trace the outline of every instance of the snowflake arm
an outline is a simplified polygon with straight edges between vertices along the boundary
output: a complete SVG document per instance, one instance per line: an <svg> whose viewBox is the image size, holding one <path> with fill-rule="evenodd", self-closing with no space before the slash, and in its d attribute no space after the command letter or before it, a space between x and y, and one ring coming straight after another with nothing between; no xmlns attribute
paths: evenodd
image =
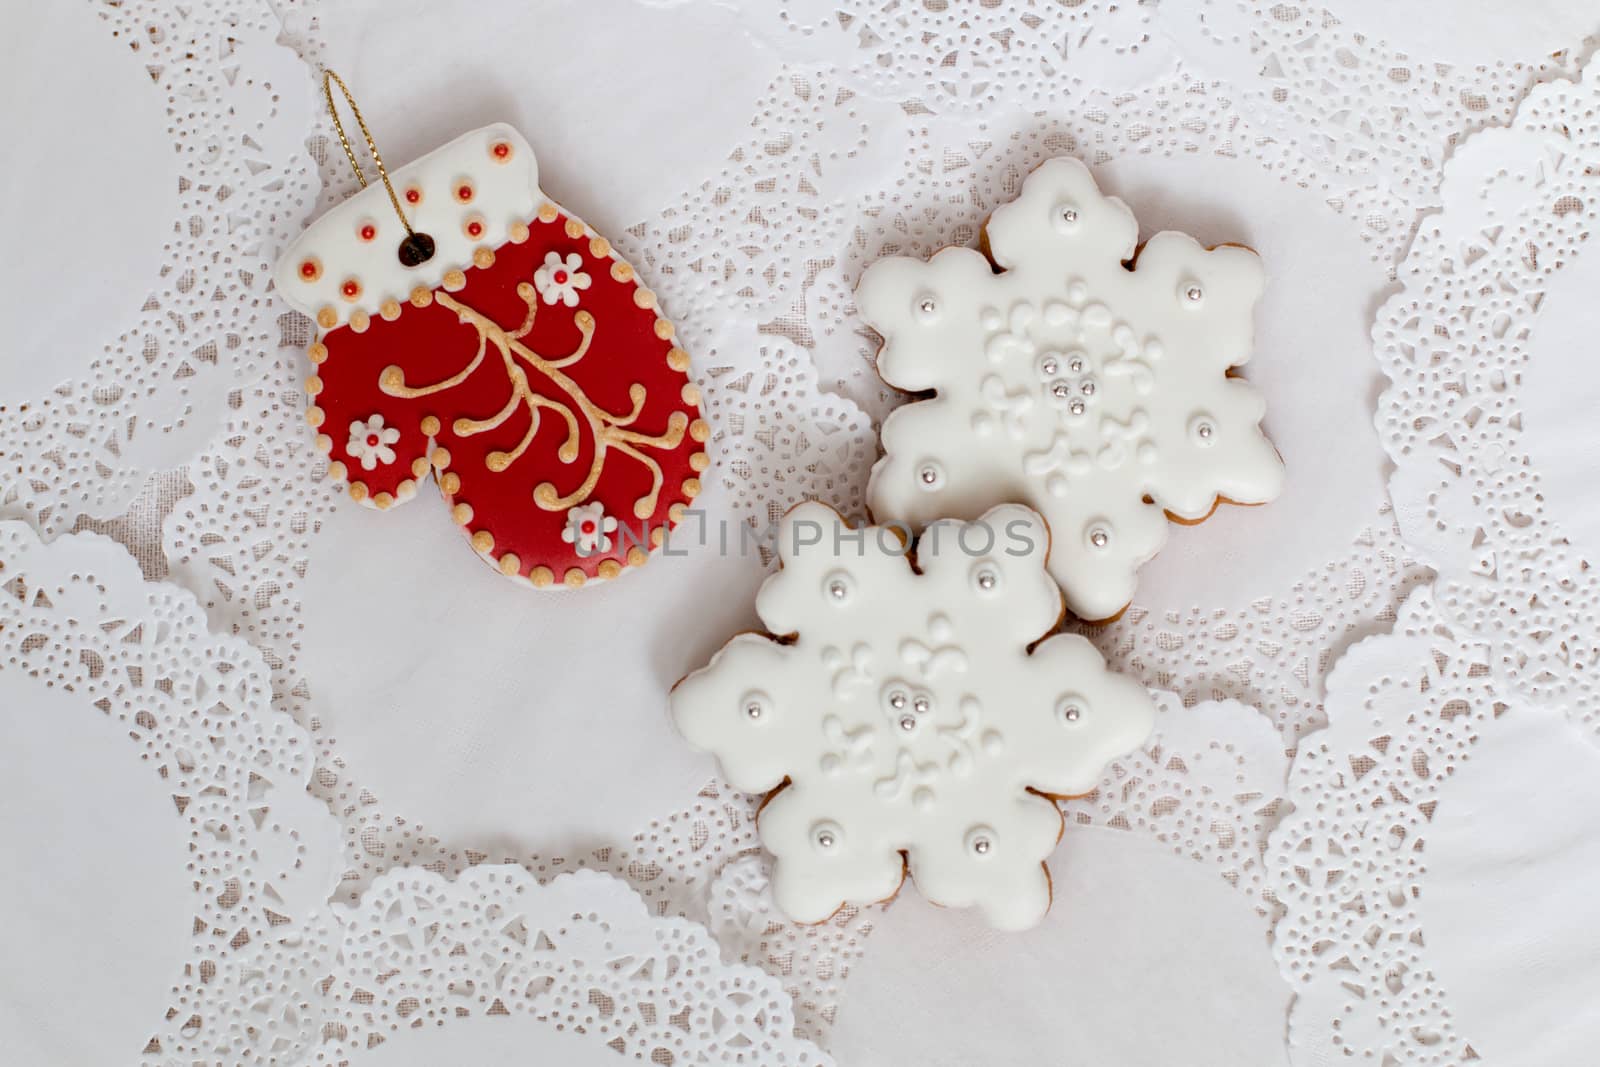
<svg viewBox="0 0 1600 1067"><path fill-rule="evenodd" d="M1141 744L1154 726L1154 707L1147 690L1133 679L1106 671L1101 655L1087 639L1075 634L1057 634L1039 644L1030 655L1026 667L1037 678L1037 687L1048 699L1020 721L1017 741L1023 757L1021 774L1029 788L1055 797L1081 796L1097 786L1104 765Z"/></svg>
<svg viewBox="0 0 1600 1067"><path fill-rule="evenodd" d="M1183 399L1152 409L1170 422L1195 418L1191 411L1201 409L1211 432L1206 438L1193 431L1174 439L1165 463L1150 473L1145 490L1170 514L1187 523L1206 519L1220 499L1239 504L1262 504L1276 498L1283 489L1284 469L1280 456L1258 425L1266 409L1263 395L1240 378L1218 377ZM1215 463L1218 450L1227 452L1227 462Z"/></svg>
<svg viewBox="0 0 1600 1067"><path fill-rule="evenodd" d="M1046 914L1052 899L1050 878L1044 861L1058 844L1064 826L1060 810L1050 799L1027 792L994 799L995 809L987 813L981 808L974 813L974 825L961 834L954 831L927 836L908 852L909 872L922 894L949 907L978 907L989 925L1002 930L1022 930L1036 925ZM1003 848L992 827L1005 826L1009 832ZM981 853L975 848L980 840L990 840L988 850Z"/></svg>
<svg viewBox="0 0 1600 1067"><path fill-rule="evenodd" d="M693 746L717 753L728 783L742 792L761 793L778 788L786 778L789 753L809 742L809 724L798 713L809 688L800 672L796 649L762 635L743 633L725 645L705 668L684 678L673 690L671 700L679 730Z"/></svg>
<svg viewBox="0 0 1600 1067"><path fill-rule="evenodd" d="M852 811L873 803L869 788L842 792L809 781L782 788L762 809L758 820L763 841L776 857L772 877L775 902L796 922L821 923L847 903L882 901L894 896L902 883L905 868L896 835L884 824L848 818ZM853 784L864 785L864 779L856 779Z"/></svg>
<svg viewBox="0 0 1600 1067"><path fill-rule="evenodd" d="M867 268L856 291L856 302L864 318L885 338L878 360L878 371L890 385L909 391L937 389L962 378L966 354L982 346L983 333L978 323L958 314L953 306L947 306L944 295L992 286L994 275L987 259L978 251L955 247L944 249L927 262L905 257L884 259ZM948 336L954 333L961 343L956 345L928 345L929 338Z"/></svg>
<svg viewBox="0 0 1600 1067"><path fill-rule="evenodd" d="M1011 483L1021 490L1021 477L1002 457L972 457L960 464L950 464L940 450L926 448L922 442L969 433L974 412L958 399L936 396L928 400L903 406L890 413L884 422L880 437L885 455L874 465L869 480L869 496L875 520L908 523L910 531L920 531L925 525L943 518L975 518L1004 497L996 491Z"/></svg>
<svg viewBox="0 0 1600 1067"><path fill-rule="evenodd" d="M997 266L1008 271L1053 270L1061 266L1063 255L1121 264L1133 258L1137 249L1138 223L1129 207L1121 199L1101 194L1090 170L1076 158L1062 157L1046 161L1028 176L1017 199L994 210L985 228L985 247Z"/></svg>

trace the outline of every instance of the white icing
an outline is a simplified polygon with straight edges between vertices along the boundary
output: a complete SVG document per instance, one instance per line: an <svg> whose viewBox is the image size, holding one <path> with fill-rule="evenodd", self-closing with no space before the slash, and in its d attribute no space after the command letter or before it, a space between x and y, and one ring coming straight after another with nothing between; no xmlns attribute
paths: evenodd
<svg viewBox="0 0 1600 1067"><path fill-rule="evenodd" d="M547 199L539 188L537 161L527 141L508 124L493 124L466 134L389 174L412 230L429 235L435 243L435 255L427 262L408 268L398 259L398 247L406 233L377 174L368 172L369 185L319 218L285 252L274 269L275 286L293 308L309 315L330 307L342 325L356 309L373 316L387 300L404 303L415 288L438 288L447 272L471 268L476 248L496 248L508 241L512 225L527 222ZM347 299L341 287L352 278L361 286L356 299ZM300 268L311 260L321 269L315 279L304 278ZM509 154L502 160L493 155L495 145L509 145ZM463 183L471 188L471 200L463 201L457 194ZM411 188L420 191L421 200L413 205L405 198ZM376 233L371 241L363 239L362 228L370 225ZM482 233L468 233L470 223L481 223Z"/></svg>
<svg viewBox="0 0 1600 1067"><path fill-rule="evenodd" d="M1160 232L1139 252L1136 271L1122 265L1135 254L1138 224L1122 201L1101 194L1086 166L1070 158L1043 163L1025 182L1019 199L996 210L986 228L992 256L1004 270L996 274L983 254L966 248L945 249L928 261L890 257L866 270L856 294L864 318L885 337L878 370L892 386L936 394L892 412L883 428L884 455L872 472L868 502L877 520L903 520L916 528L942 517L970 518L999 502L1024 502L1040 511L1063 546L1049 561L1074 613L1091 621L1115 616L1132 598L1138 567L1156 553L1168 535L1164 510L1186 521L1206 517L1218 496L1240 503L1266 502L1282 489L1283 465L1257 426L1265 408L1259 393L1226 371L1248 359L1252 343L1252 312L1264 284L1259 259L1247 249L1226 246L1207 251L1186 234Z"/></svg>
<svg viewBox="0 0 1600 1067"><path fill-rule="evenodd" d="M587 554L610 552L614 539L609 535L617 529L617 518L605 514L603 504L597 501L568 509L566 524L561 535L564 542L575 544L580 553Z"/></svg>
<svg viewBox="0 0 1600 1067"><path fill-rule="evenodd" d="M382 414L376 413L363 420L352 420L349 425L349 436L345 446L347 453L366 471L372 471L381 465L386 466L395 462L396 454L391 446L400 440L400 431L386 425Z"/></svg>
<svg viewBox="0 0 1600 1067"><path fill-rule="evenodd" d="M845 904L866 904L890 897L901 883L903 850L914 882L926 898L948 906L977 906L996 927L1018 930L1038 922L1050 904L1049 879L1041 864L1056 844L1062 823L1055 804L1035 792L1069 796L1093 789L1106 762L1141 743L1153 723L1154 707L1144 687L1108 671L1100 654L1080 635L1058 634L1027 650L1061 618L1061 592L1047 574L1048 532L1039 516L1021 505L998 506L973 523L942 521L923 533L914 572L888 527L851 531L824 505L807 502L785 515L778 545L783 567L762 586L756 606L765 625L783 641L752 633L738 636L673 690L670 709L688 741L717 755L725 779L736 789L763 793L790 781L761 811L758 830L776 859L773 882L776 903L797 922L821 921Z"/></svg>
<svg viewBox="0 0 1600 1067"><path fill-rule="evenodd" d="M569 308L578 306L580 291L588 289L592 282L590 275L581 270L583 259L578 253L570 253L563 259L559 252L547 252L543 265L534 272L534 283L537 291L545 304L554 305L558 302Z"/></svg>

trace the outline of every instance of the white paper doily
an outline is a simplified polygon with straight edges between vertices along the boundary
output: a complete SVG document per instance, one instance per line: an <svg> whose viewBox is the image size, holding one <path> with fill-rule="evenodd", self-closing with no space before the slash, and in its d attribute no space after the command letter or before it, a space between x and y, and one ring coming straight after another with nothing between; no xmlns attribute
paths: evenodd
<svg viewBox="0 0 1600 1067"><path fill-rule="evenodd" d="M23 1062L57 1062L72 1049L78 1062L134 1062L142 1048L151 1062L271 1063L305 1043L319 1022L316 985L330 951L305 925L337 884L337 827L324 805L305 792L313 755L307 732L270 709L267 674L259 653L239 639L212 634L192 596L169 585L147 584L124 548L96 534L69 535L45 546L27 525L0 523L0 704L6 719L5 765L17 771L0 777L0 806L13 845L36 844L45 853L25 852L0 893L0 907L17 919L6 975L21 984L5 1000L39 1010L33 1018L7 1012L7 1041ZM110 1006L85 1027L81 999L60 997L66 986L106 996Z"/></svg>
<svg viewBox="0 0 1600 1067"><path fill-rule="evenodd" d="M380 1055L373 1062L419 1062L416 1051L402 1052L414 1032L447 1031L450 1043L431 1042L453 1063L490 1063L489 1042L503 1046L500 1015L539 1021L547 1036L564 1032L580 1035L591 1049L611 1049L631 1060L659 1064L824 1065L832 1062L810 1043L796 1038L789 999L775 979L753 967L722 963L716 943L704 928L681 919L652 917L634 892L620 879L587 871L568 874L542 885L521 866L479 866L453 880L419 869L394 870L375 881L356 907L336 909L338 960L327 986L332 1007L312 1063L341 1063L365 1050L390 1043L410 1061ZM585 1049L584 1059L604 1062Z"/></svg>
<svg viewBox="0 0 1600 1067"><path fill-rule="evenodd" d="M1553 704L1524 698L1496 667L1495 648L1457 627L1424 588L1408 599L1393 633L1369 638L1344 655L1328 680L1329 728L1305 738L1291 774L1289 798L1296 809L1268 841L1273 888L1285 909L1273 942L1281 968L1296 990L1289 1035L1295 1064L1317 1064L1344 1057L1397 1064L1456 1064L1470 1059L1552 1065L1584 1061L1596 1035L1589 1004L1600 985L1593 924L1594 848L1585 815L1596 796L1600 756Z"/></svg>
<svg viewBox="0 0 1600 1067"><path fill-rule="evenodd" d="M1298 987L1290 1038L1297 1062L1318 1063L1329 1051L1398 1063L1445 1064L1477 1057L1552 1064L1583 1059L1594 1038L1577 1003L1600 983L1589 942L1585 886L1593 857L1574 814L1587 809L1599 757L1574 726L1593 734L1596 590L1583 537L1591 512L1572 474L1594 447L1593 419L1574 418L1574 400L1594 379L1583 359L1595 258L1585 247L1600 184L1600 64L1590 63L1582 78L1541 84L1527 96L1510 127L1475 134L1445 165L1441 212L1425 219L1400 273L1402 288L1381 309L1373 332L1381 366L1392 381L1379 400L1378 426L1396 467L1389 483L1402 531L1439 580L1410 599L1392 635L1371 638L1346 654L1329 680L1330 727L1304 741L1290 781L1296 813L1273 835L1269 857L1285 912L1276 940L1281 968Z"/></svg>
<svg viewBox="0 0 1600 1067"><path fill-rule="evenodd" d="M0 218L10 242L31 252L9 258L0 287L0 321L9 343L0 351L0 516L23 518L48 534L68 530L82 516L115 516L130 506L148 477L187 463L218 428L234 389L260 375L279 307L269 294L268 272L280 248L299 231L314 200L316 179L303 143L313 109L308 70L292 52L276 44L280 23L262 0L186 5L137 0L126 4L35 4L7 14L7 30L18 43L16 62L7 65L5 98L14 101L0 130L17 175ZM71 56L75 74L63 77L63 56Z"/></svg>
<svg viewBox="0 0 1600 1067"><path fill-rule="evenodd" d="M1401 273L1403 288L1383 307L1373 331L1381 366L1392 381L1379 400L1378 426L1395 466L1389 487L1407 540L1440 575L1435 597L1444 618L1495 647L1494 664L1514 690L1558 703L1592 731L1597 713L1594 685L1600 588L1594 569L1592 484L1573 483L1597 439L1594 419L1564 417L1576 397L1593 396L1591 294L1600 264L1589 238L1600 203L1600 62L1590 62L1581 79L1549 82L1530 93L1512 126L1475 135L1446 166L1443 211L1425 220ZM1549 464L1555 480L1546 485L1544 465Z"/></svg>

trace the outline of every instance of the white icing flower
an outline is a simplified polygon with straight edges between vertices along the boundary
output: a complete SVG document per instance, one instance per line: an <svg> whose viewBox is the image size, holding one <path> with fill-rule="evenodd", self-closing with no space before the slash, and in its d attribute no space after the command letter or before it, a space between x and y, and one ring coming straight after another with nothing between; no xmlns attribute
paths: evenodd
<svg viewBox="0 0 1600 1067"><path fill-rule="evenodd" d="M1253 308L1264 286L1260 261L1249 249L1227 246L1207 250L1182 233L1160 232L1140 250L1134 271L1123 266L1135 253L1139 226L1124 203L1100 193L1086 167L1072 159L1047 161L1026 180L1019 199L994 211L986 231L999 274L979 251L947 248L928 261L892 257L875 264L863 275L856 298L865 319L885 338L878 369L890 385L935 396L896 409L882 426L883 457L873 469L867 499L872 513L920 527L943 516L973 515L1004 501L1024 502L1042 513L1060 547L1049 563L1075 614L1092 621L1113 617L1133 598L1137 568L1157 552L1168 534L1168 514L1184 521L1204 519L1219 500L1256 504L1276 497L1284 480L1281 461L1258 427L1265 405L1255 389L1226 373L1251 355Z"/></svg>
<svg viewBox="0 0 1600 1067"><path fill-rule="evenodd" d="M978 906L991 925L1014 930L1035 924L1050 905L1049 877L1041 864L1057 845L1062 815L1047 795L1081 795L1099 784L1106 763L1140 745L1154 721L1154 705L1143 685L1108 671L1099 652L1082 636L1061 633L1030 647L1059 620L1062 594L1045 570L1049 536L1038 514L1017 504L996 507L971 524L946 519L924 533L914 570L891 528L872 527L843 536L839 517L824 505L808 502L785 515L777 544L783 567L762 586L756 605L766 629L785 638L741 634L670 692L675 723L692 744L717 756L723 777L738 791L777 791L758 815L760 839L776 857L771 883L776 904L796 922L819 923L845 904L864 905L886 899L898 889L906 866L924 897L947 906Z"/></svg>
<svg viewBox="0 0 1600 1067"><path fill-rule="evenodd" d="M392 447L400 439L400 431L386 426L382 414L373 414L365 420L352 421L349 425L349 437L345 450L352 459L359 461L364 470L371 471L381 464L385 465L395 462L396 455Z"/></svg>
<svg viewBox="0 0 1600 1067"><path fill-rule="evenodd" d="M602 503L595 503L574 507L568 511L567 522L562 531L562 541L574 544L582 555L611 551L613 541L609 534L617 528L617 520L613 517L605 515Z"/></svg>
<svg viewBox="0 0 1600 1067"><path fill-rule="evenodd" d="M563 259L559 252L552 251L547 254L543 265L536 270L534 277L535 286L546 304L553 305L559 302L568 307L575 307L579 301L579 291L588 289L592 283L589 274L581 270L583 263L582 257L577 253L570 253Z"/></svg>

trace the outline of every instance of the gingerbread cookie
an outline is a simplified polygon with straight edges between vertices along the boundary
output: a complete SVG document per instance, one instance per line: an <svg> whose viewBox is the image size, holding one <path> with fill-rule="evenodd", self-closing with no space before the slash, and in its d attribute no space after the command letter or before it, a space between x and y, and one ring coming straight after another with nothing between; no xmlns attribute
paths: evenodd
<svg viewBox="0 0 1600 1067"><path fill-rule="evenodd" d="M843 905L879 902L895 894L907 869L924 896L942 905L979 907L992 926L1017 930L1037 923L1050 904L1049 875L1043 864L1062 832L1061 814L1049 796L1081 794L1095 786L1107 761L1143 742L1153 722L1154 705L1143 686L1108 671L1100 654L1081 636L1061 634L1039 641L1062 617L1062 594L1045 570L1050 536L1040 516L1020 505L998 506L971 523L935 522L919 539L914 567L896 531L884 526L851 531L829 507L809 502L790 510L779 527L781 568L762 585L756 608L772 635L741 634L675 687L669 701L677 726L693 745L716 755L724 778L737 790L772 793L759 815L760 838L776 858L772 881L777 905L797 922L821 922Z"/></svg>
<svg viewBox="0 0 1600 1067"><path fill-rule="evenodd" d="M1276 497L1284 480L1281 460L1258 426L1265 409L1260 393L1228 372L1252 352L1252 311L1264 285L1259 258L1243 247L1204 248L1183 233L1161 232L1139 250L1137 221L1121 200L1101 194L1084 164L1065 158L1046 162L1028 177L1017 200L994 211L984 234L991 257L967 248L945 248L928 261L888 258L867 269L855 295L864 318L885 338L877 363L883 379L900 389L933 394L894 411L883 426L884 455L872 471L868 502L874 516L922 525L943 517L972 517L1002 501L1024 502L1042 513L1059 542L1049 566L1076 616L1102 621L1118 615L1133 596L1137 569L1165 543L1168 518L1196 523L1222 502L1261 503Z"/></svg>
<svg viewBox="0 0 1600 1067"><path fill-rule="evenodd" d="M312 346L308 417L333 476L361 502L383 509L406 501L431 477L475 551L503 574L539 586L580 584L643 563L700 488L708 426L699 416L697 390L687 377L688 360L649 288L603 238L540 191L535 155L520 134L504 124L473 131L390 175L399 207L416 236L407 233L384 186L374 183L324 215L295 242L277 266L275 284L291 305L314 318L321 332Z"/></svg>

